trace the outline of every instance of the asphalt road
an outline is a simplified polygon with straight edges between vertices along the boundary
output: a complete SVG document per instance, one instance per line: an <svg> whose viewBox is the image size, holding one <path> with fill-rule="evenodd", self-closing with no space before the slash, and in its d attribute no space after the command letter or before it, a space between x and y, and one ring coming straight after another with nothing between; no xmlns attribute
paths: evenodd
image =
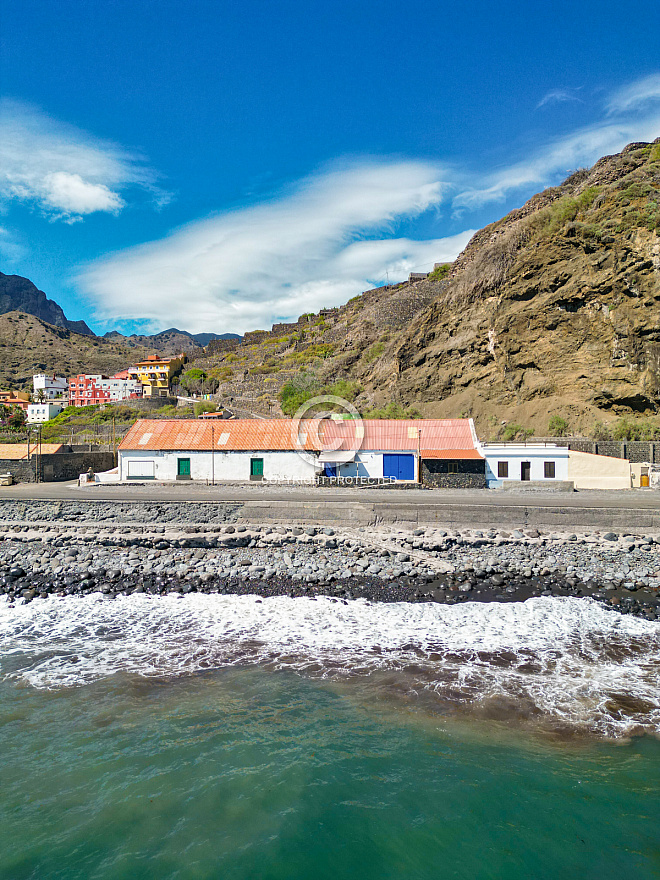
<svg viewBox="0 0 660 880"><path fill-rule="evenodd" d="M370 503L416 504L452 508L468 505L487 508L508 507L561 508L645 511L660 511L660 492L655 490L557 492L496 490L450 490L382 489L374 488L352 489L250 485L234 486L224 485L215 487L197 484L102 485L96 484L86 487L79 487L76 481L67 483L19 484L9 487L0 487L0 500L153 501L203 502L208 501L231 502L247 501L264 503L301 502L320 502L337 504Z"/></svg>

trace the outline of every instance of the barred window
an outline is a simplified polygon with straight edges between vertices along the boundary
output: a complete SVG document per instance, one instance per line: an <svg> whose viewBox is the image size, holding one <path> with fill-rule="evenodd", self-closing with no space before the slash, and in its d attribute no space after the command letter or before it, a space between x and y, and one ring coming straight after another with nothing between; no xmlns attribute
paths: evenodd
<svg viewBox="0 0 660 880"><path fill-rule="evenodd" d="M555 478L555 461L545 461L544 464L544 477L547 479L551 479Z"/></svg>
<svg viewBox="0 0 660 880"><path fill-rule="evenodd" d="M508 478L508 461L498 461L498 478Z"/></svg>

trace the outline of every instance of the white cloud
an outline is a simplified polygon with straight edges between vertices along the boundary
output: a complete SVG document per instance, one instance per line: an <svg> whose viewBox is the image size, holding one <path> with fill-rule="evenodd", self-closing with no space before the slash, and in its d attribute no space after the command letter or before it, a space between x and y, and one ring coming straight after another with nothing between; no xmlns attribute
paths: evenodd
<svg viewBox="0 0 660 880"><path fill-rule="evenodd" d="M549 92L543 97L536 107L538 109L546 105L555 103L576 102L582 102L582 99L575 94L576 89L557 89Z"/></svg>
<svg viewBox="0 0 660 880"><path fill-rule="evenodd" d="M270 201L191 224L164 239L111 256L89 267L78 280L83 290L97 305L99 316L107 321L144 319L162 326L175 322L189 330L239 331L267 326L272 321L295 318L303 312L341 303L382 280L402 280L412 269L431 268L434 262L453 259L468 241L472 231L447 239L420 242L407 239L366 239L403 217L416 216L441 202L446 189L439 168L423 162L364 162L327 171L301 181L292 191Z"/></svg>
<svg viewBox="0 0 660 880"><path fill-rule="evenodd" d="M115 144L97 139L74 127L55 120L27 105L6 99L0 102L0 199L6 201L15 200L38 207L50 218L71 221L94 212L118 213L126 203L121 192L136 186L147 190L156 198L162 200L164 194L155 186L155 175L137 155L131 154Z"/></svg>
<svg viewBox="0 0 660 880"><path fill-rule="evenodd" d="M626 112L641 105L660 100L660 73L656 73L636 81L614 92L608 102L608 110L611 114Z"/></svg>
<svg viewBox="0 0 660 880"><path fill-rule="evenodd" d="M26 253L26 249L16 238L15 233L0 225L0 256L7 263L12 264L17 262L24 257Z"/></svg>

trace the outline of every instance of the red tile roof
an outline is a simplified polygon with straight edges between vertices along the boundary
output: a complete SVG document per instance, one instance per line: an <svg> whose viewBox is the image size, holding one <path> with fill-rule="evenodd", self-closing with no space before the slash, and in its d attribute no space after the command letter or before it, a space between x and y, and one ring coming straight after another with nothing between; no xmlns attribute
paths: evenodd
<svg viewBox="0 0 660 880"><path fill-rule="evenodd" d="M207 420L196 419L192 420L138 420L120 444L120 450L211 450L212 444L216 450L248 451L265 450L292 450L296 448L292 433L295 429L293 421L288 419L272 420L226 420L220 424ZM311 451L315 447L306 445Z"/></svg>
<svg viewBox="0 0 660 880"><path fill-rule="evenodd" d="M334 421L326 419L322 421L308 421L300 425L301 443L309 451L361 449L376 451L421 451L423 458L483 458L476 449L471 422L467 419L445 420L394 420ZM283 451L296 449L295 437L296 423L288 419L266 420L226 420L219 424L204 420L152 420L144 419L135 423L121 444L120 450L211 450L212 444L216 450L249 451Z"/></svg>

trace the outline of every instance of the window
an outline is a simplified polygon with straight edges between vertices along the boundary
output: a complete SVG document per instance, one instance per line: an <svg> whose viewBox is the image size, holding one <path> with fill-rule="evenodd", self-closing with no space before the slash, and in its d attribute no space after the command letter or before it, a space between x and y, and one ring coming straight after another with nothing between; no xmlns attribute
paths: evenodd
<svg viewBox="0 0 660 880"><path fill-rule="evenodd" d="M544 464L544 477L547 479L555 479L555 461L545 461Z"/></svg>
<svg viewBox="0 0 660 880"><path fill-rule="evenodd" d="M448 468L447 470L448 474L458 474L459 470L458 463L457 461L449 461L448 464Z"/></svg>
<svg viewBox="0 0 660 880"><path fill-rule="evenodd" d="M498 461L498 478L508 478L508 461Z"/></svg>

